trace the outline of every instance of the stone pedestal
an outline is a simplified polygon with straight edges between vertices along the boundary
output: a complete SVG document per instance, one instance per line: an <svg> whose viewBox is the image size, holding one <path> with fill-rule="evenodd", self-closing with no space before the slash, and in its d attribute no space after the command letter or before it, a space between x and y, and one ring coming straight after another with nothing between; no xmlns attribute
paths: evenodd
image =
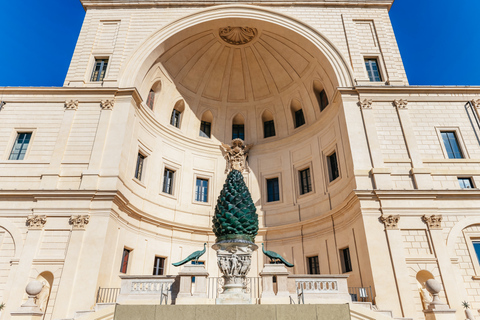
<svg viewBox="0 0 480 320"><path fill-rule="evenodd" d="M428 292L432 294L433 298L426 310L424 310L426 320L456 320L456 314L455 316L456 310L454 309L450 309L448 305L439 299L439 293L442 288L441 284L437 281L433 279L426 280L425 286Z"/></svg>
<svg viewBox="0 0 480 320"><path fill-rule="evenodd" d="M15 319L22 320L40 320L43 316L43 312L35 302L35 299L42 289L44 285L40 282L36 280L32 280L27 286L25 290L28 295L28 300L23 304L21 306L17 311L11 313L11 317Z"/></svg>
<svg viewBox="0 0 480 320"><path fill-rule="evenodd" d="M452 309L444 309L442 310L424 310L426 320L455 320L456 318L456 310Z"/></svg>
<svg viewBox="0 0 480 320"><path fill-rule="evenodd" d="M246 276L250 269L251 265L252 252L259 248L254 243L244 240L224 240L213 245L212 248L217 251L217 262L224 279L223 291L216 300L216 304L250 304L252 303L250 295L247 291L246 280Z"/></svg>
<svg viewBox="0 0 480 320"><path fill-rule="evenodd" d="M207 287L207 281L208 273L203 265L185 265L179 273L180 279L180 288L175 303L179 305L186 304L208 304ZM195 289L192 293L192 277L195 277Z"/></svg>
<svg viewBox="0 0 480 320"><path fill-rule="evenodd" d="M260 274L262 278L263 290L260 300L260 304L289 304L290 301L287 282L287 278L290 273L287 271L286 267L282 264L265 264L264 268ZM273 277L276 276L277 289L277 293L275 294L273 286Z"/></svg>

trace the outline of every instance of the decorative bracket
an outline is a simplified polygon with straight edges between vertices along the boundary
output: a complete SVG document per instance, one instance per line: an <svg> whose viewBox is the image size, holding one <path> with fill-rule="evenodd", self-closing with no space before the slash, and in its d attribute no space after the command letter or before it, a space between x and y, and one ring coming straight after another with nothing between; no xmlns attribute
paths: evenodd
<svg viewBox="0 0 480 320"><path fill-rule="evenodd" d="M46 223L46 216L44 215L29 215L27 218L26 223L27 227L34 230L37 229L43 229L43 228Z"/></svg>
<svg viewBox="0 0 480 320"><path fill-rule="evenodd" d="M101 103L101 108L104 110L112 110L114 106L114 100L102 100Z"/></svg>
<svg viewBox="0 0 480 320"><path fill-rule="evenodd" d="M82 229L84 230L86 226L89 222L90 216L88 215L73 215L69 220L70 225L74 226L73 227L73 229Z"/></svg>
<svg viewBox="0 0 480 320"><path fill-rule="evenodd" d="M65 103L65 109L68 110L77 110L78 108L79 101L77 100L67 100Z"/></svg>
<svg viewBox="0 0 480 320"><path fill-rule="evenodd" d="M398 229L398 224L400 217L399 215L389 215L387 216L383 215L379 218L381 222L385 224L385 229L388 230L394 230Z"/></svg>
<svg viewBox="0 0 480 320"><path fill-rule="evenodd" d="M363 99L365 100L360 100L358 103L359 106L363 109L371 109L372 107L373 100L371 99Z"/></svg>
<svg viewBox="0 0 480 320"><path fill-rule="evenodd" d="M422 218L422 220L427 224L429 229L442 229L442 219L443 219L442 215L433 215L429 216L425 215Z"/></svg>
<svg viewBox="0 0 480 320"><path fill-rule="evenodd" d="M404 99L399 99L401 100L394 100L393 105L394 103L394 106L398 109L407 109L408 101Z"/></svg>

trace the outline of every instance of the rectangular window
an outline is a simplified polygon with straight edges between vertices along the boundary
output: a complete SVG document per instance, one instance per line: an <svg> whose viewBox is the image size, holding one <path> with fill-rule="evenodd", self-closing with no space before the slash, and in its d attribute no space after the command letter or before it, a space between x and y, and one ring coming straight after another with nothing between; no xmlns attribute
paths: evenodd
<svg viewBox="0 0 480 320"><path fill-rule="evenodd" d="M307 258L308 262L308 274L320 274L320 272L318 256L312 256L314 257L309 257Z"/></svg>
<svg viewBox="0 0 480 320"><path fill-rule="evenodd" d="M327 156L327 160L329 173L329 181L331 182L338 178L339 176L338 164L337 162L336 151L329 156Z"/></svg>
<svg viewBox="0 0 480 320"><path fill-rule="evenodd" d="M165 258L161 257L155 257L153 271L153 275L164 275Z"/></svg>
<svg viewBox="0 0 480 320"><path fill-rule="evenodd" d="M311 178L310 172L310 168L309 168L299 171L300 187L300 194L302 195L308 193L312 191Z"/></svg>
<svg viewBox="0 0 480 320"><path fill-rule="evenodd" d="M124 248L123 251L122 259L121 264L120 272L125 274L126 273L127 273L128 262L131 251L130 249Z"/></svg>
<svg viewBox="0 0 480 320"><path fill-rule="evenodd" d="M145 159L146 158L143 154L139 153L138 153L136 166L135 173L135 178L139 180L140 181L142 180L142 176Z"/></svg>
<svg viewBox="0 0 480 320"><path fill-rule="evenodd" d="M211 134L211 122L201 121L200 131L200 135L201 137L210 138Z"/></svg>
<svg viewBox="0 0 480 320"><path fill-rule="evenodd" d="M243 124L239 125L234 124L233 126L232 124L232 140L238 138L244 140L244 126Z"/></svg>
<svg viewBox="0 0 480 320"><path fill-rule="evenodd" d="M181 112L175 109L172 110L171 120L170 124L175 127L179 128L180 126L180 118Z"/></svg>
<svg viewBox="0 0 480 320"><path fill-rule="evenodd" d="M378 63L377 59L365 59L365 63L367 72L369 77L369 80L372 82L377 82L382 81L381 76L378 69Z"/></svg>
<svg viewBox="0 0 480 320"><path fill-rule="evenodd" d="M10 154L9 159L10 160L23 160L24 158L30 142L32 134L32 132L25 132L23 133L18 133L13 147Z"/></svg>
<svg viewBox="0 0 480 320"><path fill-rule="evenodd" d="M458 178L459 184L462 189L467 189L474 188L473 183L471 178Z"/></svg>
<svg viewBox="0 0 480 320"><path fill-rule="evenodd" d="M197 178L196 182L195 201L202 202L208 202L208 180L206 179Z"/></svg>
<svg viewBox="0 0 480 320"><path fill-rule="evenodd" d="M460 149L458 141L456 135L454 131L443 131L441 133L445 148L449 159L459 159L463 158L463 155Z"/></svg>
<svg viewBox="0 0 480 320"><path fill-rule="evenodd" d="M271 137L276 135L275 131L274 120L269 120L271 121L265 121L264 124L264 138L266 138Z"/></svg>
<svg viewBox="0 0 480 320"><path fill-rule="evenodd" d="M279 179L277 178L273 178L271 179L267 179L267 201L270 202L278 201L280 200L279 193Z"/></svg>
<svg viewBox="0 0 480 320"><path fill-rule="evenodd" d="M327 95L326 94L325 90L323 90L318 93L318 98L320 106L320 111L323 111L328 105L329 104Z"/></svg>
<svg viewBox="0 0 480 320"><path fill-rule="evenodd" d="M173 187L175 171L165 168L164 173L163 189L162 190L163 192L169 194L173 194Z"/></svg>
<svg viewBox="0 0 480 320"><path fill-rule="evenodd" d="M95 62L94 68L92 73L91 80L92 82L99 81L103 81L104 77L105 77L106 71L108 64L108 59L96 59Z"/></svg>
<svg viewBox="0 0 480 320"><path fill-rule="evenodd" d="M480 241L474 241L472 242L474 249L477 259L479 262L480 264Z"/></svg>
<svg viewBox="0 0 480 320"><path fill-rule="evenodd" d="M148 95L147 101L146 103L149 108L153 110L154 103L155 97L155 92L152 90L151 89Z"/></svg>
<svg viewBox="0 0 480 320"><path fill-rule="evenodd" d="M340 255L342 267L342 273L344 273L351 272L352 270L351 260L350 257L349 249L348 247L340 250Z"/></svg>
<svg viewBox="0 0 480 320"><path fill-rule="evenodd" d="M303 109L302 109L295 111L295 128L297 128L305 124L305 120L303 112Z"/></svg>

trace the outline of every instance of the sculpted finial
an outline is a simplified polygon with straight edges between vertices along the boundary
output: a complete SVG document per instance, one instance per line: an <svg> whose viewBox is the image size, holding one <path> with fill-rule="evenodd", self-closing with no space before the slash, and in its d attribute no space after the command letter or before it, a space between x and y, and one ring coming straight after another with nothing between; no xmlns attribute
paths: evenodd
<svg viewBox="0 0 480 320"><path fill-rule="evenodd" d="M237 170L241 172L249 172L247 164L248 151L252 148L253 144L245 145L242 139L237 138L232 141L232 146L222 143L221 148L224 154L226 161L226 168L225 173L229 173L232 170Z"/></svg>

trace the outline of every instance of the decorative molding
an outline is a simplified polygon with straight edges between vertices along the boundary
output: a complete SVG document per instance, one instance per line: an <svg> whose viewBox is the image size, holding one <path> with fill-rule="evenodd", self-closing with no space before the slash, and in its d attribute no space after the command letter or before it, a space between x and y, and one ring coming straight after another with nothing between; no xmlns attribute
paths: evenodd
<svg viewBox="0 0 480 320"><path fill-rule="evenodd" d="M480 108L480 99L475 99L471 100L472 105L476 108Z"/></svg>
<svg viewBox="0 0 480 320"><path fill-rule="evenodd" d="M65 101L65 109L68 110L77 110L78 108L79 101L77 100L69 100Z"/></svg>
<svg viewBox="0 0 480 320"><path fill-rule="evenodd" d="M388 230L393 230L398 229L398 224L400 217L399 215L391 215L385 216L383 215L379 218L381 222L385 224L385 229Z"/></svg>
<svg viewBox="0 0 480 320"><path fill-rule="evenodd" d="M101 108L104 110L112 110L114 106L114 100L102 100L101 103Z"/></svg>
<svg viewBox="0 0 480 320"><path fill-rule="evenodd" d="M425 215L422 218L422 220L428 225L429 229L442 229L442 219L443 219L442 215L433 215L429 216Z"/></svg>
<svg viewBox="0 0 480 320"><path fill-rule="evenodd" d="M85 229L86 226L89 222L90 215L73 215L69 220L70 225L74 226L73 227L73 229Z"/></svg>
<svg viewBox="0 0 480 320"><path fill-rule="evenodd" d="M30 215L27 217L26 224L29 229L42 229L46 223L46 216L44 215Z"/></svg>
<svg viewBox="0 0 480 320"><path fill-rule="evenodd" d="M256 36L258 32L256 28L244 27L233 27L229 26L224 28L219 29L219 35L221 39L230 44L237 45L241 45L246 44L252 41Z"/></svg>
<svg viewBox="0 0 480 320"><path fill-rule="evenodd" d="M394 106L398 109L406 109L408 104L408 101L405 99L402 99L398 100L394 100L393 105L394 103Z"/></svg>
<svg viewBox="0 0 480 320"><path fill-rule="evenodd" d="M358 103L359 106L363 109L371 109L372 107L373 100L371 99L363 99L365 100L360 100Z"/></svg>

